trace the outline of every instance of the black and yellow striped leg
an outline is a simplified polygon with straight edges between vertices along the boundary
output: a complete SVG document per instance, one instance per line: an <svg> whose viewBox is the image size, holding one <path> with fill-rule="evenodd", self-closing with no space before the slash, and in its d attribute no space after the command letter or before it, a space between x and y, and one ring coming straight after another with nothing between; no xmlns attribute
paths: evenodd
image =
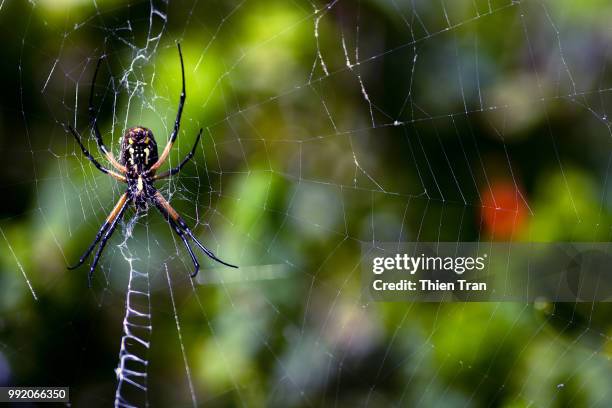
<svg viewBox="0 0 612 408"><path fill-rule="evenodd" d="M97 250L92 263L90 269L88 276L89 287L93 286L92 285L92 280L95 269L106 244L108 240L112 235L116 227L118 222L122 217L127 207L128 201L126 198L123 203L119 207L115 207L115 208L106 222L110 221L110 225L101 240L100 245Z"/></svg>
<svg viewBox="0 0 612 408"><path fill-rule="evenodd" d="M150 170L154 171L158 168L165 162L176 139L178 135L180 127L180 123L185 101L186 97L185 78L183 58L181 49L180 44L177 44L180 60L181 65L182 85L182 90L180 95L178 109L177 114L175 120L174 127L167 144L158 159L156 163L151 166Z"/></svg>
<svg viewBox="0 0 612 408"><path fill-rule="evenodd" d="M237 266L227 263L216 257L214 253L207 248L195 237L190 229L176 211L170 205L166 199L157 191L153 199L156 206L162 214L171 224L175 231L181 238L186 245L196 268L195 272L192 274L192 278L196 276L199 268L199 265L186 239L185 235L186 233L206 255L217 262L229 267L238 268Z"/></svg>
<svg viewBox="0 0 612 408"><path fill-rule="evenodd" d="M181 238L185 245L191 258L194 265L194 272L190 275L193 279L198 274L200 266L198 261L184 233L178 225L171 219L166 218L178 236Z"/></svg>
<svg viewBox="0 0 612 408"><path fill-rule="evenodd" d="M68 128L75 138L81 149L83 153L94 165L98 169L102 172L111 176L114 178L123 182L126 182L126 177L106 168L99 163L90 153L82 143L80 134L69 124Z"/></svg>
<svg viewBox="0 0 612 408"><path fill-rule="evenodd" d="M99 150L105 155L107 159L112 165L114 167L121 172L125 173L127 171L125 166L124 166L117 161L111 151L108 150L103 141L102 135L98 126L96 113L93 102L94 92L94 88L98 72L102 61L105 57L100 57L98 60L91 84L89 99L89 104L88 108L90 123L94 131L94 133Z"/></svg>
<svg viewBox="0 0 612 408"><path fill-rule="evenodd" d="M172 176L178 173L182 168L194 155L200 139L202 132L201 128L197 137L192 149L187 156L183 159L179 165L165 172L160 174L153 177L153 180L157 180Z"/></svg>
<svg viewBox="0 0 612 408"><path fill-rule="evenodd" d="M95 247L102 237L102 236L107 229L110 224L107 220L104 223L96 235L94 240L83 254L79 259L78 263L72 266L68 266L67 269L72 270L77 268L81 266L89 256Z"/></svg>
<svg viewBox="0 0 612 408"><path fill-rule="evenodd" d="M200 265L186 237L185 238L185 234L173 219L166 209L159 200L155 200L155 204L158 209L175 232L181 239L184 243L188 251L194 265L194 271L191 275L192 278L196 276L199 270Z"/></svg>
<svg viewBox="0 0 612 408"><path fill-rule="evenodd" d="M228 263L216 257L214 253L206 247L194 236L192 232L188 227L183 221L183 220L179 218L179 224L182 228L191 238L200 249L209 257L217 262L229 267L238 268L238 266Z"/></svg>
<svg viewBox="0 0 612 408"><path fill-rule="evenodd" d="M119 200L96 235L93 241L88 248L79 259L78 263L72 266L68 266L68 270L76 269L84 263L100 240L107 235L112 234L112 230L107 232L109 227L113 228L127 206L128 201L127 198L127 193L124 193Z"/></svg>

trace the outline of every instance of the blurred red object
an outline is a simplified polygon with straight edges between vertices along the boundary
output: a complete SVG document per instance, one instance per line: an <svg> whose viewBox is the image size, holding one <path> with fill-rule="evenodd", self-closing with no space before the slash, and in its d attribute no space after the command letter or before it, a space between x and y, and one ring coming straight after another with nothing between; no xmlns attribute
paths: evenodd
<svg viewBox="0 0 612 408"><path fill-rule="evenodd" d="M508 240L514 238L522 230L526 223L527 207L524 200L524 196L521 191L512 181L498 180L482 187L481 192L482 203L481 204L480 213L483 226L487 234L494 240Z"/></svg>

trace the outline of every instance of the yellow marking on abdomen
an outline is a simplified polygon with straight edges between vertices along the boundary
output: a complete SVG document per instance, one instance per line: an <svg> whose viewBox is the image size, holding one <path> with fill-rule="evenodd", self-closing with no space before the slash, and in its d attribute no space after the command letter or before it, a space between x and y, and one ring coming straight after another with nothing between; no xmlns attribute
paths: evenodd
<svg viewBox="0 0 612 408"><path fill-rule="evenodd" d="M130 157L130 159L129 159L132 165L135 165L134 154L135 152L134 148L129 148L128 153L129 151Z"/></svg>
<svg viewBox="0 0 612 408"><path fill-rule="evenodd" d="M138 179L137 183L137 187L138 191L142 191L143 189L143 182L142 177L139 176Z"/></svg>

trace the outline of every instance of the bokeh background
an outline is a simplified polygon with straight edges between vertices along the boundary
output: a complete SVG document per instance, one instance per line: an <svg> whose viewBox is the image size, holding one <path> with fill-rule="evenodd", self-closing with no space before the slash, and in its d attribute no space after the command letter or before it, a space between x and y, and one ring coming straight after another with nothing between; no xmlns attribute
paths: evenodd
<svg viewBox="0 0 612 408"><path fill-rule="evenodd" d="M134 1L40 0L28 2L0 1L1 62L0 140L0 385L70 385L73 406L110 406L113 402L128 278L132 267L150 278L151 347L140 355L148 361L147 394L125 391L131 403L152 406L610 406L612 336L609 304L499 303L368 303L360 296L361 246L404 241L609 241L611 233L611 109L612 6L604 1L417 1L375 0L319 2L295 1ZM223 259L241 266L237 273L220 268L199 254L204 267L196 283L187 278L192 267L182 244L154 210L139 218L129 211L105 252L91 289L87 287L87 268L65 270L83 252L124 188L94 169L62 125L74 123L96 151L87 123L87 99L96 60L106 54L95 91L98 119L108 145L118 154L120 135L130 125L148 126L163 145L172 127L181 83L176 41L182 43L186 64L187 98L181 133L169 162L176 164L190 149L200 126L205 130L194 159L177 178L158 185L203 241Z"/></svg>

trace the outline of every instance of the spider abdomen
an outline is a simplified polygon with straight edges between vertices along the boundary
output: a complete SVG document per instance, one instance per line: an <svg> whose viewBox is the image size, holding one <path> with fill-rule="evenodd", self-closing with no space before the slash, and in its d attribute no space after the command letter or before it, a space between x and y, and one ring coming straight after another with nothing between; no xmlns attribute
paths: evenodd
<svg viewBox="0 0 612 408"><path fill-rule="evenodd" d="M143 127L132 127L126 131L122 141L121 150L120 161L126 168L126 176L128 187L129 195L137 211L143 211L147 209L149 200L152 196L152 180L153 172L149 172L150 168L158 161L158 151L156 142L152 132L148 129Z"/></svg>
<svg viewBox="0 0 612 408"><path fill-rule="evenodd" d="M148 171L153 164L157 162L158 158L158 148L153 134L149 129L142 127L134 127L127 130L122 141L121 148L120 163L124 165L127 169L128 177L137 177Z"/></svg>

